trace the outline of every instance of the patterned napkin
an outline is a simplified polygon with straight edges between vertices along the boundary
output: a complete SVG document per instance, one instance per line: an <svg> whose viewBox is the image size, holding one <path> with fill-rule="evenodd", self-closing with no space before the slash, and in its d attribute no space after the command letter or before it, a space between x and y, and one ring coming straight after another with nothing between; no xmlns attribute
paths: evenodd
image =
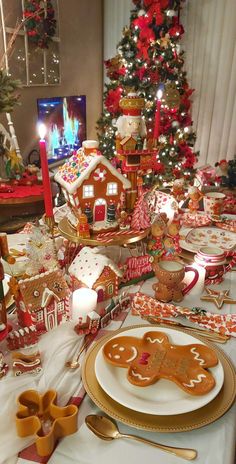
<svg viewBox="0 0 236 464"><path fill-rule="evenodd" d="M216 227L236 233L236 220L228 219L227 221L227 219L223 222L216 222L215 225Z"/></svg>
<svg viewBox="0 0 236 464"><path fill-rule="evenodd" d="M236 314L214 314L200 308L192 308L192 309L168 303L162 303L147 295L138 292L134 296L131 305L132 315L158 316L164 318L181 316L185 317L192 322L198 324L200 327L214 331L222 334L236 337Z"/></svg>

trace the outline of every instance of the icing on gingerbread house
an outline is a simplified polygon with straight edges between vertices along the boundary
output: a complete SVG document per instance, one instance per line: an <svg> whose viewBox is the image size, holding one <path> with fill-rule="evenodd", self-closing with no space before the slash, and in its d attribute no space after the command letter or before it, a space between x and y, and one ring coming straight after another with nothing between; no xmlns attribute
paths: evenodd
<svg viewBox="0 0 236 464"><path fill-rule="evenodd" d="M52 329L58 325L69 317L69 289L61 271L53 270L28 278L18 281L18 287L17 296L15 297L19 324L23 327L29 327L34 325L39 333L43 333Z"/></svg>
<svg viewBox="0 0 236 464"><path fill-rule="evenodd" d="M98 248L83 247L72 263L69 268L69 273L72 277L75 288L86 287L90 288L96 291L98 295L98 302L105 301L118 293L118 286L119 280L122 276L122 272L112 260L106 256L100 254Z"/></svg>
<svg viewBox="0 0 236 464"><path fill-rule="evenodd" d="M66 199L70 207L76 215L81 212L87 214L89 219L90 224L115 221L117 213L117 209L122 203L125 191L131 187L131 182L119 172L113 166L96 148L98 142L94 141L85 141L82 148L67 161L58 171L55 176L55 179L61 186ZM89 143L90 147L86 148ZM109 215L112 211L112 215Z"/></svg>

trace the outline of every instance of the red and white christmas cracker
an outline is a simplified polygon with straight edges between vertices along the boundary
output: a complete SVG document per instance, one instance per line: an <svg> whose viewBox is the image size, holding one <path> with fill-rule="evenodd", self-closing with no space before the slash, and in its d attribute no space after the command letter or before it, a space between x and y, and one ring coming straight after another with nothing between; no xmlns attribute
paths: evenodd
<svg viewBox="0 0 236 464"><path fill-rule="evenodd" d="M198 324L200 327L214 331L219 333L236 337L236 314L217 314L206 311L199 308L194 308L192 309L168 303L163 303L153 298L139 292L135 294L131 303L132 315L149 316L157 316L165 318L183 316L192 322Z"/></svg>

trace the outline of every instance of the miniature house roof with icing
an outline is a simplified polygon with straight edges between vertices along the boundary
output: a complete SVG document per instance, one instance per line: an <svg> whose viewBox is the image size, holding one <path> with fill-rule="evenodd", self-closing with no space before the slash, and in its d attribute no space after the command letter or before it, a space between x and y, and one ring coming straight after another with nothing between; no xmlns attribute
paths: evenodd
<svg viewBox="0 0 236 464"><path fill-rule="evenodd" d="M48 305L51 301L52 297L58 301L65 299L68 295L69 289L65 280L61 272L57 270L53 270L25 279L18 281L19 289L21 297L27 309L31 312L37 311L39 309Z"/></svg>
<svg viewBox="0 0 236 464"><path fill-rule="evenodd" d="M98 248L83 247L72 263L69 268L69 274L73 276L87 286L87 287L92 288L95 283L98 279L102 273L105 267L108 266L118 277L122 277L122 272L118 267L111 259L104 255L101 255Z"/></svg>
<svg viewBox="0 0 236 464"><path fill-rule="evenodd" d="M130 181L126 178L119 172L116 169L105 157L99 154L95 151L87 155L84 154L83 149L79 149L77 153L72 155L66 163L62 166L59 169L55 176L55 181L59 183L70 194L75 193L78 188L83 184L84 180L87 180L94 169L100 164L104 166L118 179L122 182L124 189L127 189L131 187Z"/></svg>

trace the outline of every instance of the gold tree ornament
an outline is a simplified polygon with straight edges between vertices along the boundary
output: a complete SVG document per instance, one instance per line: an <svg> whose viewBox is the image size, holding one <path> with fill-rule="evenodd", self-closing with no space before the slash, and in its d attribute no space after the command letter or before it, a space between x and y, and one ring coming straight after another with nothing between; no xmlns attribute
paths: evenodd
<svg viewBox="0 0 236 464"><path fill-rule="evenodd" d="M167 49L170 43L170 37L168 33L166 34L165 35L165 36L160 38L160 40L158 42L160 43L160 47L166 49Z"/></svg>
<svg viewBox="0 0 236 464"><path fill-rule="evenodd" d="M123 35L126 37L131 37L131 29L127 26L126 25L123 29Z"/></svg>
<svg viewBox="0 0 236 464"><path fill-rule="evenodd" d="M172 109L179 107L181 98L180 95L180 94L174 83L168 83L165 85L164 98L164 99L169 108Z"/></svg>
<svg viewBox="0 0 236 464"><path fill-rule="evenodd" d="M150 109L154 108L155 104L154 102L149 100L150 101L146 101L145 103L145 107L146 109Z"/></svg>
<svg viewBox="0 0 236 464"><path fill-rule="evenodd" d="M123 59L122 58L120 54L117 54L116 56L106 62L107 68L107 76L111 78L112 78L114 73L118 72L124 65Z"/></svg>
<svg viewBox="0 0 236 464"><path fill-rule="evenodd" d="M131 93L135 93L135 88L134 86L124 85L124 91L126 96Z"/></svg>

